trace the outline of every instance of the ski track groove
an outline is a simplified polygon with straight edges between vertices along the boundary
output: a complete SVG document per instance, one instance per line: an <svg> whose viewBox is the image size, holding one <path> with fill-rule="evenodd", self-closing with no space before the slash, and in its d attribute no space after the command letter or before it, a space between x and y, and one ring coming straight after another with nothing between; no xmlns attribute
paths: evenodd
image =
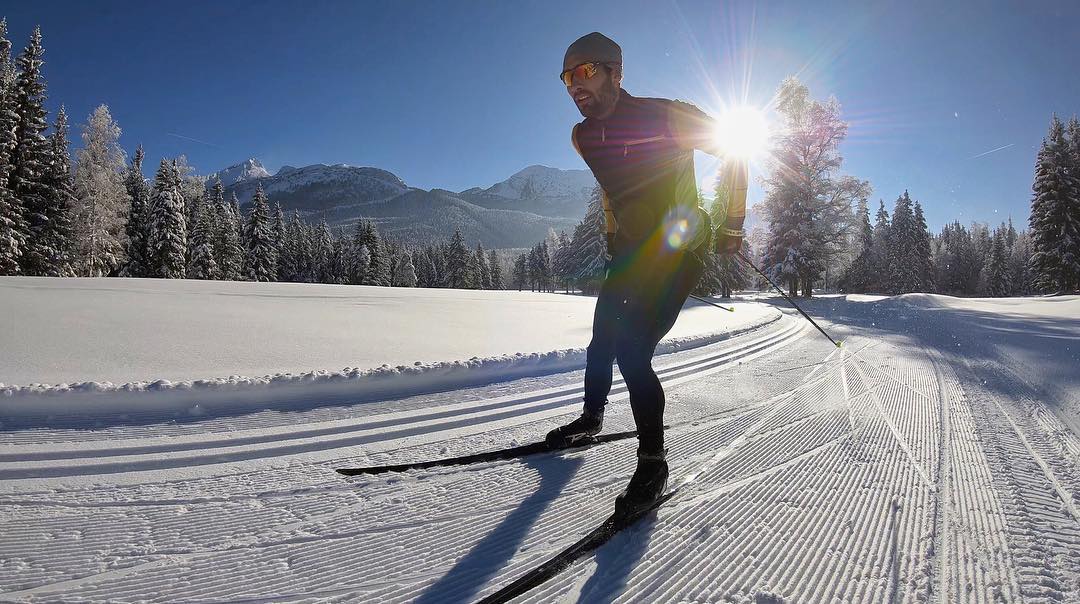
<svg viewBox="0 0 1080 604"><path fill-rule="evenodd" d="M622 459L620 471L624 479L632 470L631 455L626 455L624 461ZM595 486L597 482L597 477L592 476L588 473L582 473L578 480L584 484L591 484ZM558 536L562 531L555 529L561 524L556 522L549 522L548 519L544 519L540 526L545 526L552 527L553 532ZM699 448L706 449L714 447L714 443L709 442L707 439L700 441ZM722 420L737 427L742 418L736 417ZM585 519L581 524L582 533L591 527L589 519ZM610 468L598 472L598 475L609 475ZM566 507L577 515L576 506L572 505ZM613 489L617 486L621 486L621 480L612 482ZM467 502L470 497L463 497L464 506L471 507ZM489 527L482 527L476 536L479 536ZM460 536L449 540L451 543L460 541ZM393 561L391 559L383 559L380 563ZM758 411L754 410L746 415L751 416ZM788 393L784 393L780 398L791 395ZM545 538L546 536L541 533L538 537ZM566 528L566 523L562 523L562 527Z"/></svg>
<svg viewBox="0 0 1080 604"><path fill-rule="evenodd" d="M1065 602L1080 599L1080 440L1038 402L1035 389L1012 371L995 378L1024 385L1031 398L1001 400L963 386L997 367L979 367L909 341L873 339L854 353L838 348L789 388L758 403L673 424L668 433L673 484L693 474L700 477L666 507L518 601L769 601L767 593L786 602ZM32 565L18 572L18 584L0 580L0 600L22 597L69 601L140 600L262 602L295 601L406 602L433 592L450 601L474 600L511 581L590 531L610 513L610 502L634 470L633 442L619 442L580 451L349 481L326 477L326 462L307 462L277 472L291 483L314 471L318 482L301 489L260 490L258 473L237 473L200 480L203 486L220 482L228 497L183 497L183 481L169 486L167 502L154 488L132 487L128 495L146 500L107 501L108 494L76 489L22 493L0 500L0 550ZM801 337L803 324L781 324L758 344L680 358L662 371L672 402L679 384L790 344ZM500 410L491 397L460 404L488 403L492 412L477 416L484 438L503 444L526 426L537 433L560 416L559 412L528 414L528 409L571 391L558 384L527 402L519 391L502 397L516 406L517 423L484 420ZM364 446L383 462L419 459L438 450L438 423L430 440L393 437ZM494 562L458 568L481 545ZM620 405L611 425L628 423L629 409ZM99 532L81 530L90 513ZM387 410L382 418L409 417L406 411ZM53 513L47 518L32 515L42 504Z"/></svg>
<svg viewBox="0 0 1080 604"><path fill-rule="evenodd" d="M278 434L240 438L241 444L226 440L195 440L159 445L122 447L114 455L103 449L51 453L30 451L28 461L11 462L23 454L17 451L0 455L0 478L21 478L105 472L128 472L288 455L315 449L324 450L364 444L368 446L396 438L421 434L426 438L437 438L446 430L461 428L465 423L472 428L492 420L518 419L530 413L556 414L564 408L578 405L581 388L556 388L550 397L545 393L504 397L478 406L472 402L435 409L416 417L387 414L350 422L344 426L300 429L297 437ZM803 325L789 322L776 333L742 342L714 353L694 357L657 371L665 385L676 384L709 371L720 369L742 358L757 355L779 346L801 333ZM620 377L613 389L611 401L626 397L625 388ZM391 424L396 430L382 430Z"/></svg>

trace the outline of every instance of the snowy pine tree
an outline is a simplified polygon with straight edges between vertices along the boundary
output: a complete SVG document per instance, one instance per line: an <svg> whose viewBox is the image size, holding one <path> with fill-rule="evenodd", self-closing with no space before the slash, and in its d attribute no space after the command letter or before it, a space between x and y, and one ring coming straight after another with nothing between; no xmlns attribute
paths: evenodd
<svg viewBox="0 0 1080 604"><path fill-rule="evenodd" d="M445 286L450 288L465 289L472 287L475 280L475 275L472 271L472 266L470 260L474 261L475 257L471 254L465 244L461 232L456 230L451 238L446 255L446 275Z"/></svg>
<svg viewBox="0 0 1080 604"><path fill-rule="evenodd" d="M999 229L993 235L990 250L983 271L983 280L985 284L985 294L994 297L1003 297L1009 295L1009 279L1004 232Z"/></svg>
<svg viewBox="0 0 1080 604"><path fill-rule="evenodd" d="M127 245L126 253L128 261L123 271L123 276L134 277L145 277L149 275L148 267L150 254L149 249L150 215L150 190L142 171L142 164L145 156L143 146L139 144L124 177L124 185L131 202L125 229Z"/></svg>
<svg viewBox="0 0 1080 604"><path fill-rule="evenodd" d="M12 155L16 145L15 131L18 120L16 108L15 82L16 72L15 67L10 57L11 43L6 37L6 19L0 19L0 275L14 275L20 273L20 261L26 242L27 228L21 204L12 187L12 177L14 170Z"/></svg>
<svg viewBox="0 0 1080 604"><path fill-rule="evenodd" d="M14 98L14 146L10 154L10 171L8 185L20 205L20 210L15 215L14 223L19 231L15 238L18 242L20 272L27 274L43 274L42 253L34 250L37 244L35 236L48 220L45 208L48 196L47 174L51 160L51 151L44 133L47 127L45 106L46 88L41 71L44 51L41 42L40 27L35 27L29 43L17 59L17 73L11 93Z"/></svg>
<svg viewBox="0 0 1080 604"><path fill-rule="evenodd" d="M1035 290L1031 268L1032 245L1030 235L1026 230L1017 234L1009 250L1008 265L1009 269L1010 295L1031 295Z"/></svg>
<svg viewBox="0 0 1080 604"><path fill-rule="evenodd" d="M78 274L88 276L106 276L118 271L127 261L125 250L127 246L126 226L131 203L124 181L126 166L123 149L119 146L120 127L114 122L106 105L100 105L94 110L83 129L82 138L85 146L78 151L74 176L77 204L75 215L78 246Z"/></svg>
<svg viewBox="0 0 1080 604"><path fill-rule="evenodd" d="M313 234L313 258L315 282L322 283L334 283L333 264L333 236L327 223L324 218L317 229Z"/></svg>
<svg viewBox="0 0 1080 604"><path fill-rule="evenodd" d="M1080 255L1076 249L1080 242L1080 226L1075 208L1080 202L1080 174L1070 174L1068 167L1072 161L1069 144L1062 124L1055 114L1052 118L1049 132L1037 156L1033 192L1032 206L1029 221L1033 249L1032 268L1038 286L1044 291L1074 291L1080 284Z"/></svg>
<svg viewBox="0 0 1080 604"><path fill-rule="evenodd" d="M888 282L889 268L888 259L891 240L891 223L889 214L885 208L883 200L879 200L879 208L875 216L875 221L872 233L872 246L869 266L873 277L868 284L869 291L885 292L891 290Z"/></svg>
<svg viewBox="0 0 1080 604"><path fill-rule="evenodd" d="M841 288L847 292L863 293L869 291L876 279L873 269L873 228L870 222L868 204L866 199L860 199L855 213L856 231L853 241L855 258L841 281Z"/></svg>
<svg viewBox="0 0 1080 604"><path fill-rule="evenodd" d="M889 250L887 258L888 291L895 294L909 293L918 291L918 282L914 262L916 241L915 232L915 221L912 202L906 190L896 201L892 218Z"/></svg>
<svg viewBox="0 0 1080 604"><path fill-rule="evenodd" d="M183 200L177 188L172 164L167 159L162 159L155 177L151 195L148 269L150 276L161 278L183 278L186 272L185 259L187 244L187 227L184 215Z"/></svg>
<svg viewBox="0 0 1080 604"><path fill-rule="evenodd" d="M354 256L350 266L352 266L355 273L360 279L359 283L362 284L371 266L371 255L366 245L361 245L353 251Z"/></svg>
<svg viewBox="0 0 1080 604"><path fill-rule="evenodd" d="M476 260L477 272L476 287L480 289L492 289L490 269L485 251L481 243L478 243L476 251Z"/></svg>
<svg viewBox="0 0 1080 604"><path fill-rule="evenodd" d="M520 292L528 282L528 253L520 253L515 259L511 273L511 288L515 288Z"/></svg>
<svg viewBox="0 0 1080 604"><path fill-rule="evenodd" d="M383 242L373 221L367 220L360 220L357 225L353 240L354 248L358 250L360 246L365 246L369 253L369 265L360 283L365 285L384 286L389 286L391 281L390 268L390 259L387 254Z"/></svg>
<svg viewBox="0 0 1080 604"><path fill-rule="evenodd" d="M604 275L608 251L607 246L605 218L602 203L602 190L598 184L592 190L584 218L575 228L569 244L569 248L565 254L567 264L565 270L568 277L575 282L582 291L595 291ZM520 289L517 280L512 278L514 285Z"/></svg>
<svg viewBox="0 0 1080 604"><path fill-rule="evenodd" d="M488 264L490 272L491 284L491 289L499 290L504 288L504 286L501 267L495 250L494 249L489 251L489 257Z"/></svg>
<svg viewBox="0 0 1080 604"><path fill-rule="evenodd" d="M917 291L928 292L934 291L933 271L931 248L931 238L921 204L916 200L914 204L914 227L913 268L916 280Z"/></svg>
<svg viewBox="0 0 1080 604"><path fill-rule="evenodd" d="M243 238L242 233L239 229L240 219L238 215L238 203L234 194L231 203L223 201L223 195L218 195L216 189L221 184L219 180L212 191L213 204L218 206L217 225L218 248L219 254L217 261L219 272L222 279L235 281L243 279L243 270L246 252L243 246Z"/></svg>
<svg viewBox="0 0 1080 604"><path fill-rule="evenodd" d="M302 236L301 221L299 210L294 209L294 213L285 229L282 242L279 248L278 265L278 280L286 282L301 282L300 257L300 241Z"/></svg>
<svg viewBox="0 0 1080 604"><path fill-rule="evenodd" d="M272 225L270 221L268 199L260 183L257 187L249 214L246 229L247 252L246 256L245 275L248 280L259 282L273 281L277 274L274 265L274 253L272 239ZM324 266L329 262L330 250L326 249L323 260Z"/></svg>
<svg viewBox="0 0 1080 604"><path fill-rule="evenodd" d="M395 265L392 284L396 287L417 287L417 276L415 267L413 261L413 256L409 250L402 249L398 255L398 260Z"/></svg>
<svg viewBox="0 0 1080 604"><path fill-rule="evenodd" d="M218 268L214 255L213 242L214 236L212 223L215 212L209 200L197 202L193 227L189 238L191 250L191 257L187 271L187 277L191 279L219 279Z"/></svg>
<svg viewBox="0 0 1080 604"><path fill-rule="evenodd" d="M280 202L275 202L274 216L271 231L271 237L275 270L277 274L274 279L278 281L281 271L278 265L281 261L282 249L284 245L285 231L285 223L283 209Z"/></svg>
<svg viewBox="0 0 1080 604"><path fill-rule="evenodd" d="M232 221L232 229L236 237L237 247L235 251L238 263L237 275L236 279L241 280L247 280L246 266L247 268L248 243L247 226L236 194L234 191L228 204L230 211L229 215Z"/></svg>
<svg viewBox="0 0 1080 604"><path fill-rule="evenodd" d="M40 255L36 262L44 275L58 277L75 276L73 257L75 244L74 225L75 192L67 139L67 115L62 105L58 112L52 134L49 138L51 157L45 180L48 191L44 206L46 220L38 231L31 234L35 241L27 253Z"/></svg>

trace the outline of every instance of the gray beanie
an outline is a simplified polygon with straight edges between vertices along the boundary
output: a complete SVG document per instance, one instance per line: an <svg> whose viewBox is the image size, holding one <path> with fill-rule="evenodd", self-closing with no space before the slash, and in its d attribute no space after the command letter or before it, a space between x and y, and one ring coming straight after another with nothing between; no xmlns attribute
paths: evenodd
<svg viewBox="0 0 1080 604"><path fill-rule="evenodd" d="M564 56L563 69L569 69L585 62L596 61L594 62L622 64L622 54L619 45L606 36L598 32L593 32L579 38L568 47Z"/></svg>

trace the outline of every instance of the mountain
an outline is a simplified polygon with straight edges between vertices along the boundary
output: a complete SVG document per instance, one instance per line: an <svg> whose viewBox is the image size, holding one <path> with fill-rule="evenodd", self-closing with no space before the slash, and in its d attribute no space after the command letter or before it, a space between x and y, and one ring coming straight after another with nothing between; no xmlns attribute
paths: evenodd
<svg viewBox="0 0 1080 604"><path fill-rule="evenodd" d="M239 180L225 186L226 196L234 192L242 205L250 202L259 183L272 201L280 202L284 208L308 211L325 211L335 207L393 198L409 190L408 186L397 176L387 171L375 168L349 166L344 164L332 165L316 164L300 168L285 165L275 174Z"/></svg>
<svg viewBox="0 0 1080 604"><path fill-rule="evenodd" d="M597 183L589 170L562 170L540 165L534 165L521 170L505 180L486 188L475 187L458 193L459 197L477 205L491 209L511 209L530 212L538 215L579 220L583 217L592 190Z"/></svg>
<svg viewBox="0 0 1080 604"><path fill-rule="evenodd" d="M264 168L258 160L253 157L241 163L231 166L208 176L207 183L212 184L218 177L225 187L242 182L270 176L269 172Z"/></svg>
<svg viewBox="0 0 1080 604"><path fill-rule="evenodd" d="M213 174L210 179L221 176L227 198L234 192L243 206L247 206L260 183L273 203L280 203L288 215L298 209L305 220L315 223L325 219L332 228L351 229L360 218L374 220L382 233L403 242L421 244L447 240L455 230L460 230L470 247L480 243L489 248L530 247L545 237L550 229L571 231L582 217L595 179L585 170L560 170L543 166L531 166L486 189L475 188L459 193L438 189L427 191L409 186L395 174L376 168L318 164L299 168L285 166L271 176L255 158Z"/></svg>

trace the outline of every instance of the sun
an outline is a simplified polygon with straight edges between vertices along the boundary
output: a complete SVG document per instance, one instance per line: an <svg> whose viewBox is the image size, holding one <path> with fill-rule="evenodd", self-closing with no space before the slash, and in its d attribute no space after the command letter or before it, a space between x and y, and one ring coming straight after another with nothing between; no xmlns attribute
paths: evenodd
<svg viewBox="0 0 1080 604"><path fill-rule="evenodd" d="M765 115L761 110L751 106L743 105L729 108L721 113L717 119L717 126L714 134L716 142L725 155L748 159L755 159L764 154L768 147L769 139L769 126Z"/></svg>

